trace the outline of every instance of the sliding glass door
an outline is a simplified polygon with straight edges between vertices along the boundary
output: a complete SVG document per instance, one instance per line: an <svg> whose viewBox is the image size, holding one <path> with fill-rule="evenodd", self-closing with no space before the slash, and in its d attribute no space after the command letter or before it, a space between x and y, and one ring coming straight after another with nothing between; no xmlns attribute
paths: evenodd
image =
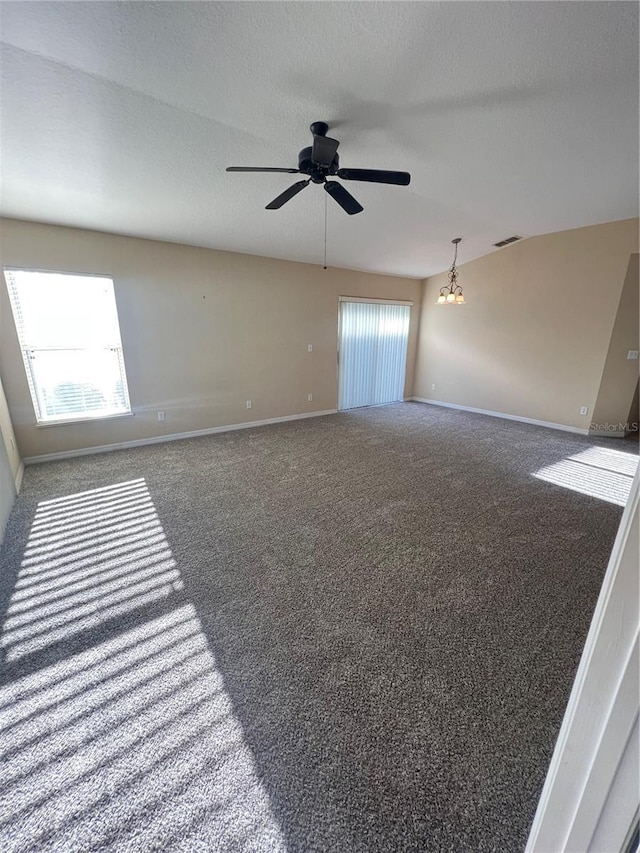
<svg viewBox="0 0 640 853"><path fill-rule="evenodd" d="M410 304L398 304L372 300L364 301L341 298L339 322L339 395L338 408L342 410L403 400L404 392L410 309Z"/></svg>

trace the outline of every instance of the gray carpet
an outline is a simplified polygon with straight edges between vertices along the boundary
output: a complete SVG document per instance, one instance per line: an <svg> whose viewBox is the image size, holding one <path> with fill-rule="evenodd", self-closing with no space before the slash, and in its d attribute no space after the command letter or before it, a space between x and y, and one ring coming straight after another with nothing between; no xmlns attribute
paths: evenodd
<svg viewBox="0 0 640 853"><path fill-rule="evenodd" d="M1 583L3 673L0 688L0 848L6 853L104 851L279 851L285 853L392 851L523 851L635 464L632 446L417 404L397 405L29 467L3 544Z"/></svg>

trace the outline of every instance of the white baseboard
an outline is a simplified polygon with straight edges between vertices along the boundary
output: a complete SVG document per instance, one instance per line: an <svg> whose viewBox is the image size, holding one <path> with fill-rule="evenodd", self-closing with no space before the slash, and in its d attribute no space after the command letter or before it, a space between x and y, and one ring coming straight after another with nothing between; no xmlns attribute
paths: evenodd
<svg viewBox="0 0 640 853"><path fill-rule="evenodd" d="M592 434L590 430L586 428L580 428L567 425L539 420L510 414L492 411L456 404L418 397L415 396L410 399L417 402L480 414L503 419L515 421L548 428L585 435Z"/></svg>
<svg viewBox="0 0 640 853"><path fill-rule="evenodd" d="M595 437L603 437L624 438L627 433L623 430L613 430L609 431L605 430L589 430L589 434Z"/></svg>
<svg viewBox="0 0 640 853"><path fill-rule="evenodd" d="M95 446L28 457L23 458L24 465L28 465L89 455L142 446L232 431L251 428L309 418L329 415L338 413L336 409L297 414L255 421L209 428L174 434L162 435L105 445Z"/></svg>
<svg viewBox="0 0 640 853"><path fill-rule="evenodd" d="M21 488L24 471L24 463L21 459L18 470L15 477L15 485L16 493L19 494Z"/></svg>

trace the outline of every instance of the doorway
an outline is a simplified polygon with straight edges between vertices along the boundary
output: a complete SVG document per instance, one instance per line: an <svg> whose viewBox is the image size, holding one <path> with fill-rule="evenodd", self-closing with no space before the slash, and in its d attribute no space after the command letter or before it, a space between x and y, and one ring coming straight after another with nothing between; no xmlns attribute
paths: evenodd
<svg viewBox="0 0 640 853"><path fill-rule="evenodd" d="M405 381L410 312L411 303L341 297L339 315L339 382L338 409L343 410L404 400Z"/></svg>

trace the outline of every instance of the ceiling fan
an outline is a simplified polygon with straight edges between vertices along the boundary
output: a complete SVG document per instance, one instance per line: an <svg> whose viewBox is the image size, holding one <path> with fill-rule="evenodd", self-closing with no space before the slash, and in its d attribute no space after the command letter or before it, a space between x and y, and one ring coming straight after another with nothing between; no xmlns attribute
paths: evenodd
<svg viewBox="0 0 640 853"><path fill-rule="evenodd" d="M280 168L231 166L226 168L227 172L271 172L309 175L308 179L296 182L267 205L265 209L272 210L280 208L302 190L311 182L324 185L325 191L350 215L360 213L364 208L338 181L326 179L335 176L343 180L361 181L406 186L411 182L409 172L362 169L339 168L339 158L337 152L339 141L326 136L329 126L324 122L318 121L310 124L310 130L313 136L313 146L303 148L298 155L298 168Z"/></svg>

